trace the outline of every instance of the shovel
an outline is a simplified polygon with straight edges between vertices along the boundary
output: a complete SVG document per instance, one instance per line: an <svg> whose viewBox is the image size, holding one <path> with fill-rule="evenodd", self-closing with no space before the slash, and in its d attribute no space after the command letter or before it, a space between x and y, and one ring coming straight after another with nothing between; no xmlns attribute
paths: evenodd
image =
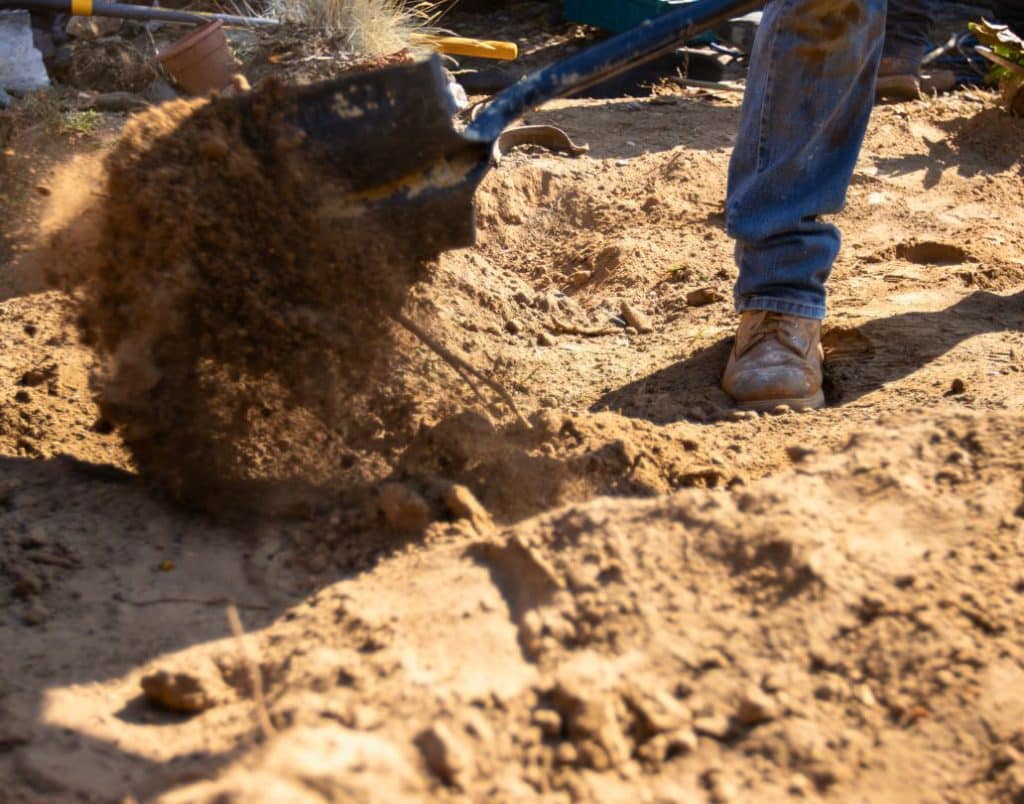
<svg viewBox="0 0 1024 804"><path fill-rule="evenodd" d="M473 195L491 163L492 146L503 130L523 113L547 101L585 88L620 72L674 50L678 44L737 15L745 14L761 6L764 0L698 0L527 76L495 97L467 127L460 131L454 128L446 78L437 55L418 62L354 74L287 91L288 120L305 132L303 149L339 197L331 199L331 213L350 220L358 214L382 223L381 231L398 237L421 258L475 243ZM259 147L262 133L254 129L245 133L254 146ZM251 95L238 98L245 120L245 104L255 102Z"/></svg>

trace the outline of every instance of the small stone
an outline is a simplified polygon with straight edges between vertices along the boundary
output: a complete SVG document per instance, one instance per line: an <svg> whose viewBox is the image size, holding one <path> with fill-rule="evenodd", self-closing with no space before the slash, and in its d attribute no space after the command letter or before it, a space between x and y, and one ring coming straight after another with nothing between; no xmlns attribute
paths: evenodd
<svg viewBox="0 0 1024 804"><path fill-rule="evenodd" d="M648 333L653 331L653 326L649 317L644 313L631 305L627 302L623 301L620 307L620 314L627 324L635 329L638 333Z"/></svg>
<svg viewBox="0 0 1024 804"><path fill-rule="evenodd" d="M815 454L815 450L801 445L792 445L786 447L786 451L787 455L793 463L801 463L811 456Z"/></svg>
<svg viewBox="0 0 1024 804"><path fill-rule="evenodd" d="M736 714L736 718L742 725L750 727L759 725L776 719L779 714L779 707L775 700L761 690L755 687L751 687L744 692L740 699Z"/></svg>
<svg viewBox="0 0 1024 804"><path fill-rule="evenodd" d="M878 702L870 687L866 684L860 684L856 690L856 697L864 706L873 707L877 706Z"/></svg>
<svg viewBox="0 0 1024 804"><path fill-rule="evenodd" d="M704 287L691 291L686 296L686 302L688 306L697 307L709 305L723 300L724 296L711 288Z"/></svg>
<svg viewBox="0 0 1024 804"><path fill-rule="evenodd" d="M550 709L537 709L532 713L531 722L540 728L545 737L551 738L560 735L562 730L562 719L558 712Z"/></svg>
<svg viewBox="0 0 1024 804"><path fill-rule="evenodd" d="M579 753L575 746L570 742L566 741L559 744L555 757L558 763L564 765L571 765L576 764L579 758Z"/></svg>
<svg viewBox="0 0 1024 804"><path fill-rule="evenodd" d="M55 363L43 366L34 368L23 373L19 380L19 385L27 387L34 387L56 378L57 374L57 367Z"/></svg>
<svg viewBox="0 0 1024 804"><path fill-rule="evenodd" d="M537 343L539 346L552 347L557 345L557 340L549 334L545 332L540 332L537 337Z"/></svg>
<svg viewBox="0 0 1024 804"><path fill-rule="evenodd" d="M697 749L698 743L698 738L696 733L691 729L685 728L669 732L664 735L668 745L668 756L681 755L693 753Z"/></svg>
<svg viewBox="0 0 1024 804"><path fill-rule="evenodd" d="M517 320L513 319L508 319L505 323L505 329L508 333L513 335L518 334L522 331L522 326Z"/></svg>
<svg viewBox="0 0 1024 804"><path fill-rule="evenodd" d="M457 519L468 519L475 529L481 533L487 532L493 528L493 522L489 514L470 489L460 484L452 484L443 491L442 498L448 512Z"/></svg>
<svg viewBox="0 0 1024 804"><path fill-rule="evenodd" d="M186 672L159 671L143 677L140 682L144 696L153 703L172 711L191 713L203 711L216 705L218 701L209 688L206 680L199 676Z"/></svg>
<svg viewBox="0 0 1024 804"><path fill-rule="evenodd" d="M467 750L444 723L436 723L418 735L415 741L429 769L444 782L449 785L457 786L459 778L471 764L471 758Z"/></svg>
<svg viewBox="0 0 1024 804"><path fill-rule="evenodd" d="M948 391L943 395L948 396L954 396L963 394L966 389L965 381L959 378L955 378L952 382Z"/></svg>
<svg viewBox="0 0 1024 804"><path fill-rule="evenodd" d="M793 412L793 410L791 406L784 404L774 406L770 411L770 414L778 416L782 415L786 415Z"/></svg>
<svg viewBox="0 0 1024 804"><path fill-rule="evenodd" d="M592 276L592 272L587 270L578 270L569 275L566 279L566 285L571 288L579 287L588 282Z"/></svg>
<svg viewBox="0 0 1024 804"><path fill-rule="evenodd" d="M663 691L647 689L638 686L627 690L624 696L631 706L642 718L643 725L650 733L663 733L673 731L689 724L692 718L690 710L669 693Z"/></svg>
<svg viewBox="0 0 1024 804"><path fill-rule="evenodd" d="M798 773L791 775L787 790L791 795L798 797L806 797L811 793L813 786L811 780L802 774Z"/></svg>
<svg viewBox="0 0 1024 804"><path fill-rule="evenodd" d="M430 521L430 508L420 494L400 483L383 483L378 490L378 506L387 524L399 530L414 532L422 531Z"/></svg>
<svg viewBox="0 0 1024 804"><path fill-rule="evenodd" d="M696 732L719 740L724 740L730 736L731 732L731 724L729 718L723 715L709 715L711 716L700 717L694 720L693 727Z"/></svg>

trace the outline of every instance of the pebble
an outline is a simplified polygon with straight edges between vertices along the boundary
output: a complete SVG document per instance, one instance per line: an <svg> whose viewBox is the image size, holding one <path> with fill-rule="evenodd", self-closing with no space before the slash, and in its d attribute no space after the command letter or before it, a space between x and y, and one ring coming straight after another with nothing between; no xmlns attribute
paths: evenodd
<svg viewBox="0 0 1024 804"><path fill-rule="evenodd" d="M716 739L723 740L727 738L731 731L731 724L729 718L723 715L710 715L712 716L701 717L694 720L693 727L696 732Z"/></svg>
<svg viewBox="0 0 1024 804"><path fill-rule="evenodd" d="M467 750L444 723L436 723L418 735L416 742L429 769L445 783L451 785L457 785L459 776L470 766L471 758Z"/></svg>
<svg viewBox="0 0 1024 804"><path fill-rule="evenodd" d="M686 302L688 306L697 307L709 305L723 300L724 296L711 288L706 287L690 291L686 296Z"/></svg>
<svg viewBox="0 0 1024 804"><path fill-rule="evenodd" d="M539 346L552 347L557 345L557 340L549 334L545 332L540 332L537 337L537 343Z"/></svg>
<svg viewBox="0 0 1024 804"><path fill-rule="evenodd" d="M815 454L816 450L799 445L786 446L786 451L787 455L793 463L801 463L809 457Z"/></svg>
<svg viewBox="0 0 1024 804"><path fill-rule="evenodd" d="M513 335L518 334L522 331L522 326L516 319L510 319L505 322L505 328L507 332Z"/></svg>
<svg viewBox="0 0 1024 804"><path fill-rule="evenodd" d="M546 737L555 737L561 734L562 728L562 719L558 712L554 710L541 708L534 711L531 719L533 724L539 727Z"/></svg>
<svg viewBox="0 0 1024 804"><path fill-rule="evenodd" d="M556 750L556 759L559 764L568 765L575 764L579 758L579 753L575 746L570 742L561 742Z"/></svg>
<svg viewBox="0 0 1024 804"><path fill-rule="evenodd" d="M743 693L740 699L736 714L738 722L746 726L756 726L776 719L779 714L779 706L773 698L756 687L752 687Z"/></svg>
<svg viewBox="0 0 1024 804"><path fill-rule="evenodd" d="M192 713L203 711L216 705L217 701L204 680L199 676L184 672L170 672L163 669L145 676L141 680L142 691L147 700L173 711Z"/></svg>
<svg viewBox="0 0 1024 804"><path fill-rule="evenodd" d="M445 489L442 494L443 501L450 514L457 519L468 519L480 533L490 529L493 523L487 510L479 501L468 487L458 484L453 484Z"/></svg>
<svg viewBox="0 0 1024 804"><path fill-rule="evenodd" d="M425 500L415 491L400 483L383 483L378 490L378 506L387 524L399 530L410 531L422 531L430 521L430 509Z"/></svg>
<svg viewBox="0 0 1024 804"><path fill-rule="evenodd" d="M623 300L620 307L620 314L627 325L633 327L638 333L647 333L653 331L653 326L649 317L644 313Z"/></svg>

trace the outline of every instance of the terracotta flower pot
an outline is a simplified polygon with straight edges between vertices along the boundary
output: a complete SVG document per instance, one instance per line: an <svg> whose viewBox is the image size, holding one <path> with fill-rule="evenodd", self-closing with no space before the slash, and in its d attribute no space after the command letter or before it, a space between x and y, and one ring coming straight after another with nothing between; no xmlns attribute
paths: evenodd
<svg viewBox="0 0 1024 804"><path fill-rule="evenodd" d="M223 30L223 24L219 19L194 30L182 39L158 53L155 60L162 63L175 81L190 94L201 95L225 88L230 85L233 74L237 71L237 65Z"/></svg>

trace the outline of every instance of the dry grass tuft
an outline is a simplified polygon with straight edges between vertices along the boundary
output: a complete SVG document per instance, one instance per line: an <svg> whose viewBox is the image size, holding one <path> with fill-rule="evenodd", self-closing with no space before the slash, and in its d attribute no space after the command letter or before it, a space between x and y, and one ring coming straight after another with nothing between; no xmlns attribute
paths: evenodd
<svg viewBox="0 0 1024 804"><path fill-rule="evenodd" d="M414 35L429 32L432 24L441 14L442 3L427 0L413 4L400 0L271 0L271 10L283 21L300 23L323 31L327 35L340 38L346 49L352 52L374 56L390 54L410 46Z"/></svg>

